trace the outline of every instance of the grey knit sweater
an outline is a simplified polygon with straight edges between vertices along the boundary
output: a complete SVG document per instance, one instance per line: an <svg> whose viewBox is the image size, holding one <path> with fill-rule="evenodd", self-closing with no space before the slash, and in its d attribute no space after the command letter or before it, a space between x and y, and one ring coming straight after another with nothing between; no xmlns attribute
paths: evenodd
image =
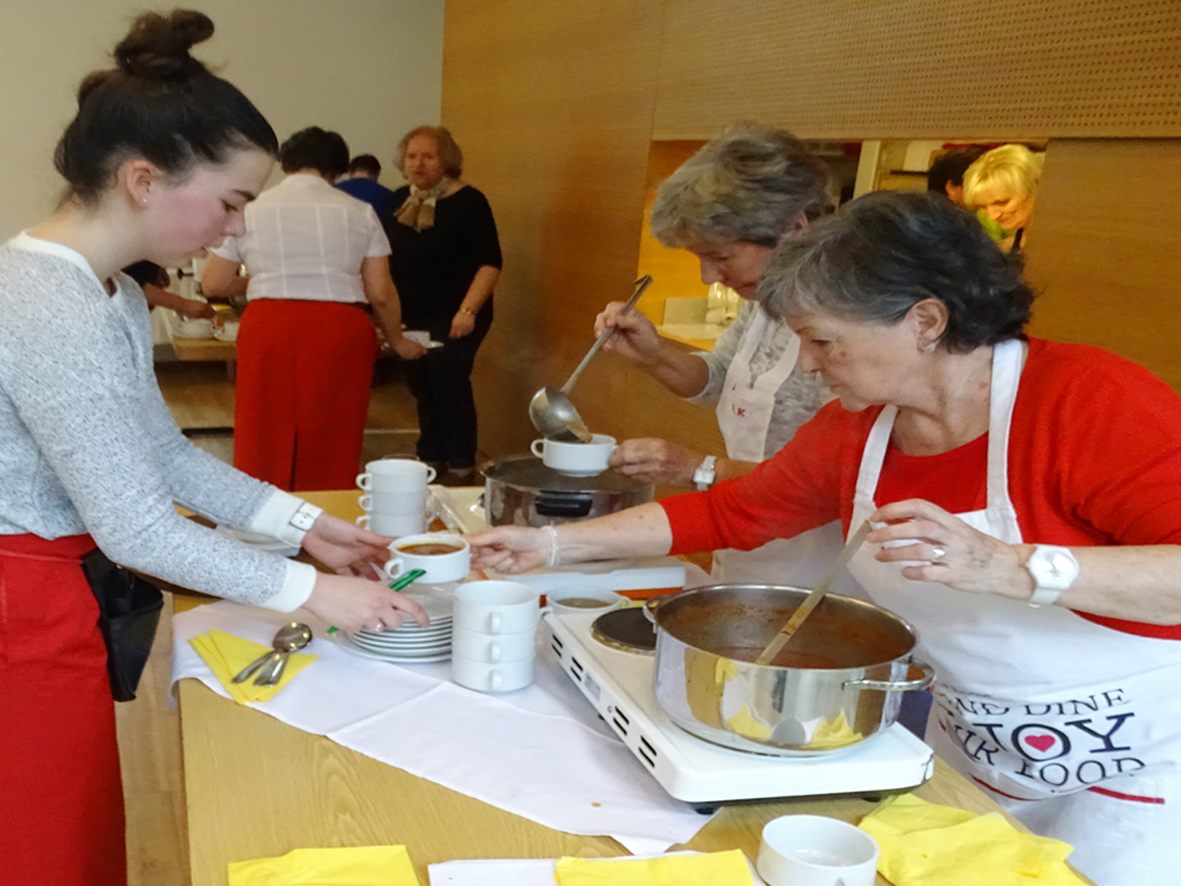
<svg viewBox="0 0 1181 886"><path fill-rule="evenodd" d="M304 601L314 578L309 565L288 562L273 554L258 551L177 515L176 502L225 525L258 530L260 513L273 509L274 497L292 498L247 476L189 444L170 417L155 379L147 304L139 287L125 275L116 275L117 292L110 296L82 256L67 247L21 234L0 250L0 535L30 533L48 539L89 532L111 560L189 588L244 602L290 610Z"/></svg>

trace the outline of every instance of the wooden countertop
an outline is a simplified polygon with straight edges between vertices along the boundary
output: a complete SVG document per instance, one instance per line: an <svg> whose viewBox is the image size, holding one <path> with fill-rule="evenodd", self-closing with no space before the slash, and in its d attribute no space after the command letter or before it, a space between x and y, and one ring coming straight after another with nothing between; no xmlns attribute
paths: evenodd
<svg viewBox="0 0 1181 886"><path fill-rule="evenodd" d="M180 682L178 688L192 886L225 886L228 862L285 854L293 848L406 844L422 884L427 886L427 864L462 858L543 858L563 856L604 857L627 854L621 846L608 837L586 837L558 832L357 753L327 739L294 729L271 717L218 696L195 679ZM872 808L872 802L847 798L739 805L723 809L686 847L706 851L740 848L752 859L757 855L761 827L773 817L796 813L820 814L855 822ZM935 776L915 793L925 799L981 813L1000 808L977 787L937 759ZM305 498L344 518L357 515L356 489L340 492L304 494ZM196 600L177 597L177 609L190 608Z"/></svg>
<svg viewBox="0 0 1181 886"><path fill-rule="evenodd" d="M172 347L177 359L183 361L232 361L236 359L236 343L223 341L212 337L204 338L189 338L173 335L171 339Z"/></svg>

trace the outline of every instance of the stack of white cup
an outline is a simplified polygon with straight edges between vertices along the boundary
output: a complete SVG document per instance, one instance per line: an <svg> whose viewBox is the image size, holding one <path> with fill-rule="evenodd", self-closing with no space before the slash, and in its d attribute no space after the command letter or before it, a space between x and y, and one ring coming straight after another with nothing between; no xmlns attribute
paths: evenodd
<svg viewBox="0 0 1181 886"><path fill-rule="evenodd" d="M510 692L532 684L536 632L540 618L539 593L527 585L505 581L479 581L460 585L457 589L453 613L452 658L452 675L455 682L468 688L484 692Z"/></svg>
<svg viewBox="0 0 1181 886"><path fill-rule="evenodd" d="M424 532L427 525L427 486L437 474L432 467L413 459L385 458L367 463L365 471L357 476L356 483L363 493L357 500L365 513L356 520L357 524L381 535L396 537Z"/></svg>

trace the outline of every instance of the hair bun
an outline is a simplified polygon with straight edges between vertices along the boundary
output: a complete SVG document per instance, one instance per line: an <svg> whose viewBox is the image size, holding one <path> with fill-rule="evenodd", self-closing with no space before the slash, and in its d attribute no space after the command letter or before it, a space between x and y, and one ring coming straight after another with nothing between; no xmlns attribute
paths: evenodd
<svg viewBox="0 0 1181 886"><path fill-rule="evenodd" d="M204 65L190 56L189 51L192 46L209 38L214 32L214 24L208 16L198 11L177 9L166 16L156 13L147 13L137 18L129 32L113 51L118 70L133 76L161 79L180 79L205 70Z"/></svg>

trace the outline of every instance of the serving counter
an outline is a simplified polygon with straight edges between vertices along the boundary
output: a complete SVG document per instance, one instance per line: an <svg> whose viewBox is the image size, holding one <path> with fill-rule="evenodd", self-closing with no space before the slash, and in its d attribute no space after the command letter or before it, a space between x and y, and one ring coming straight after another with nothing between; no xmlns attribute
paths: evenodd
<svg viewBox="0 0 1181 886"><path fill-rule="evenodd" d="M224 886L228 862L284 854L293 848L406 844L422 884L427 886L427 864L454 859L489 858L607 857L626 854L611 838L582 836L556 831L387 765L219 696L194 679L178 683L185 795L193 886ZM870 800L843 798L751 803L723 808L686 846L705 851L740 848L753 860L757 852L761 828L770 818L793 813L820 814L855 822L873 807ZM934 777L914 792L926 800L982 813L999 807L970 782L937 759ZM358 513L355 490L304 495L333 514L352 520ZM178 611L200 603L198 597L175 597Z"/></svg>

